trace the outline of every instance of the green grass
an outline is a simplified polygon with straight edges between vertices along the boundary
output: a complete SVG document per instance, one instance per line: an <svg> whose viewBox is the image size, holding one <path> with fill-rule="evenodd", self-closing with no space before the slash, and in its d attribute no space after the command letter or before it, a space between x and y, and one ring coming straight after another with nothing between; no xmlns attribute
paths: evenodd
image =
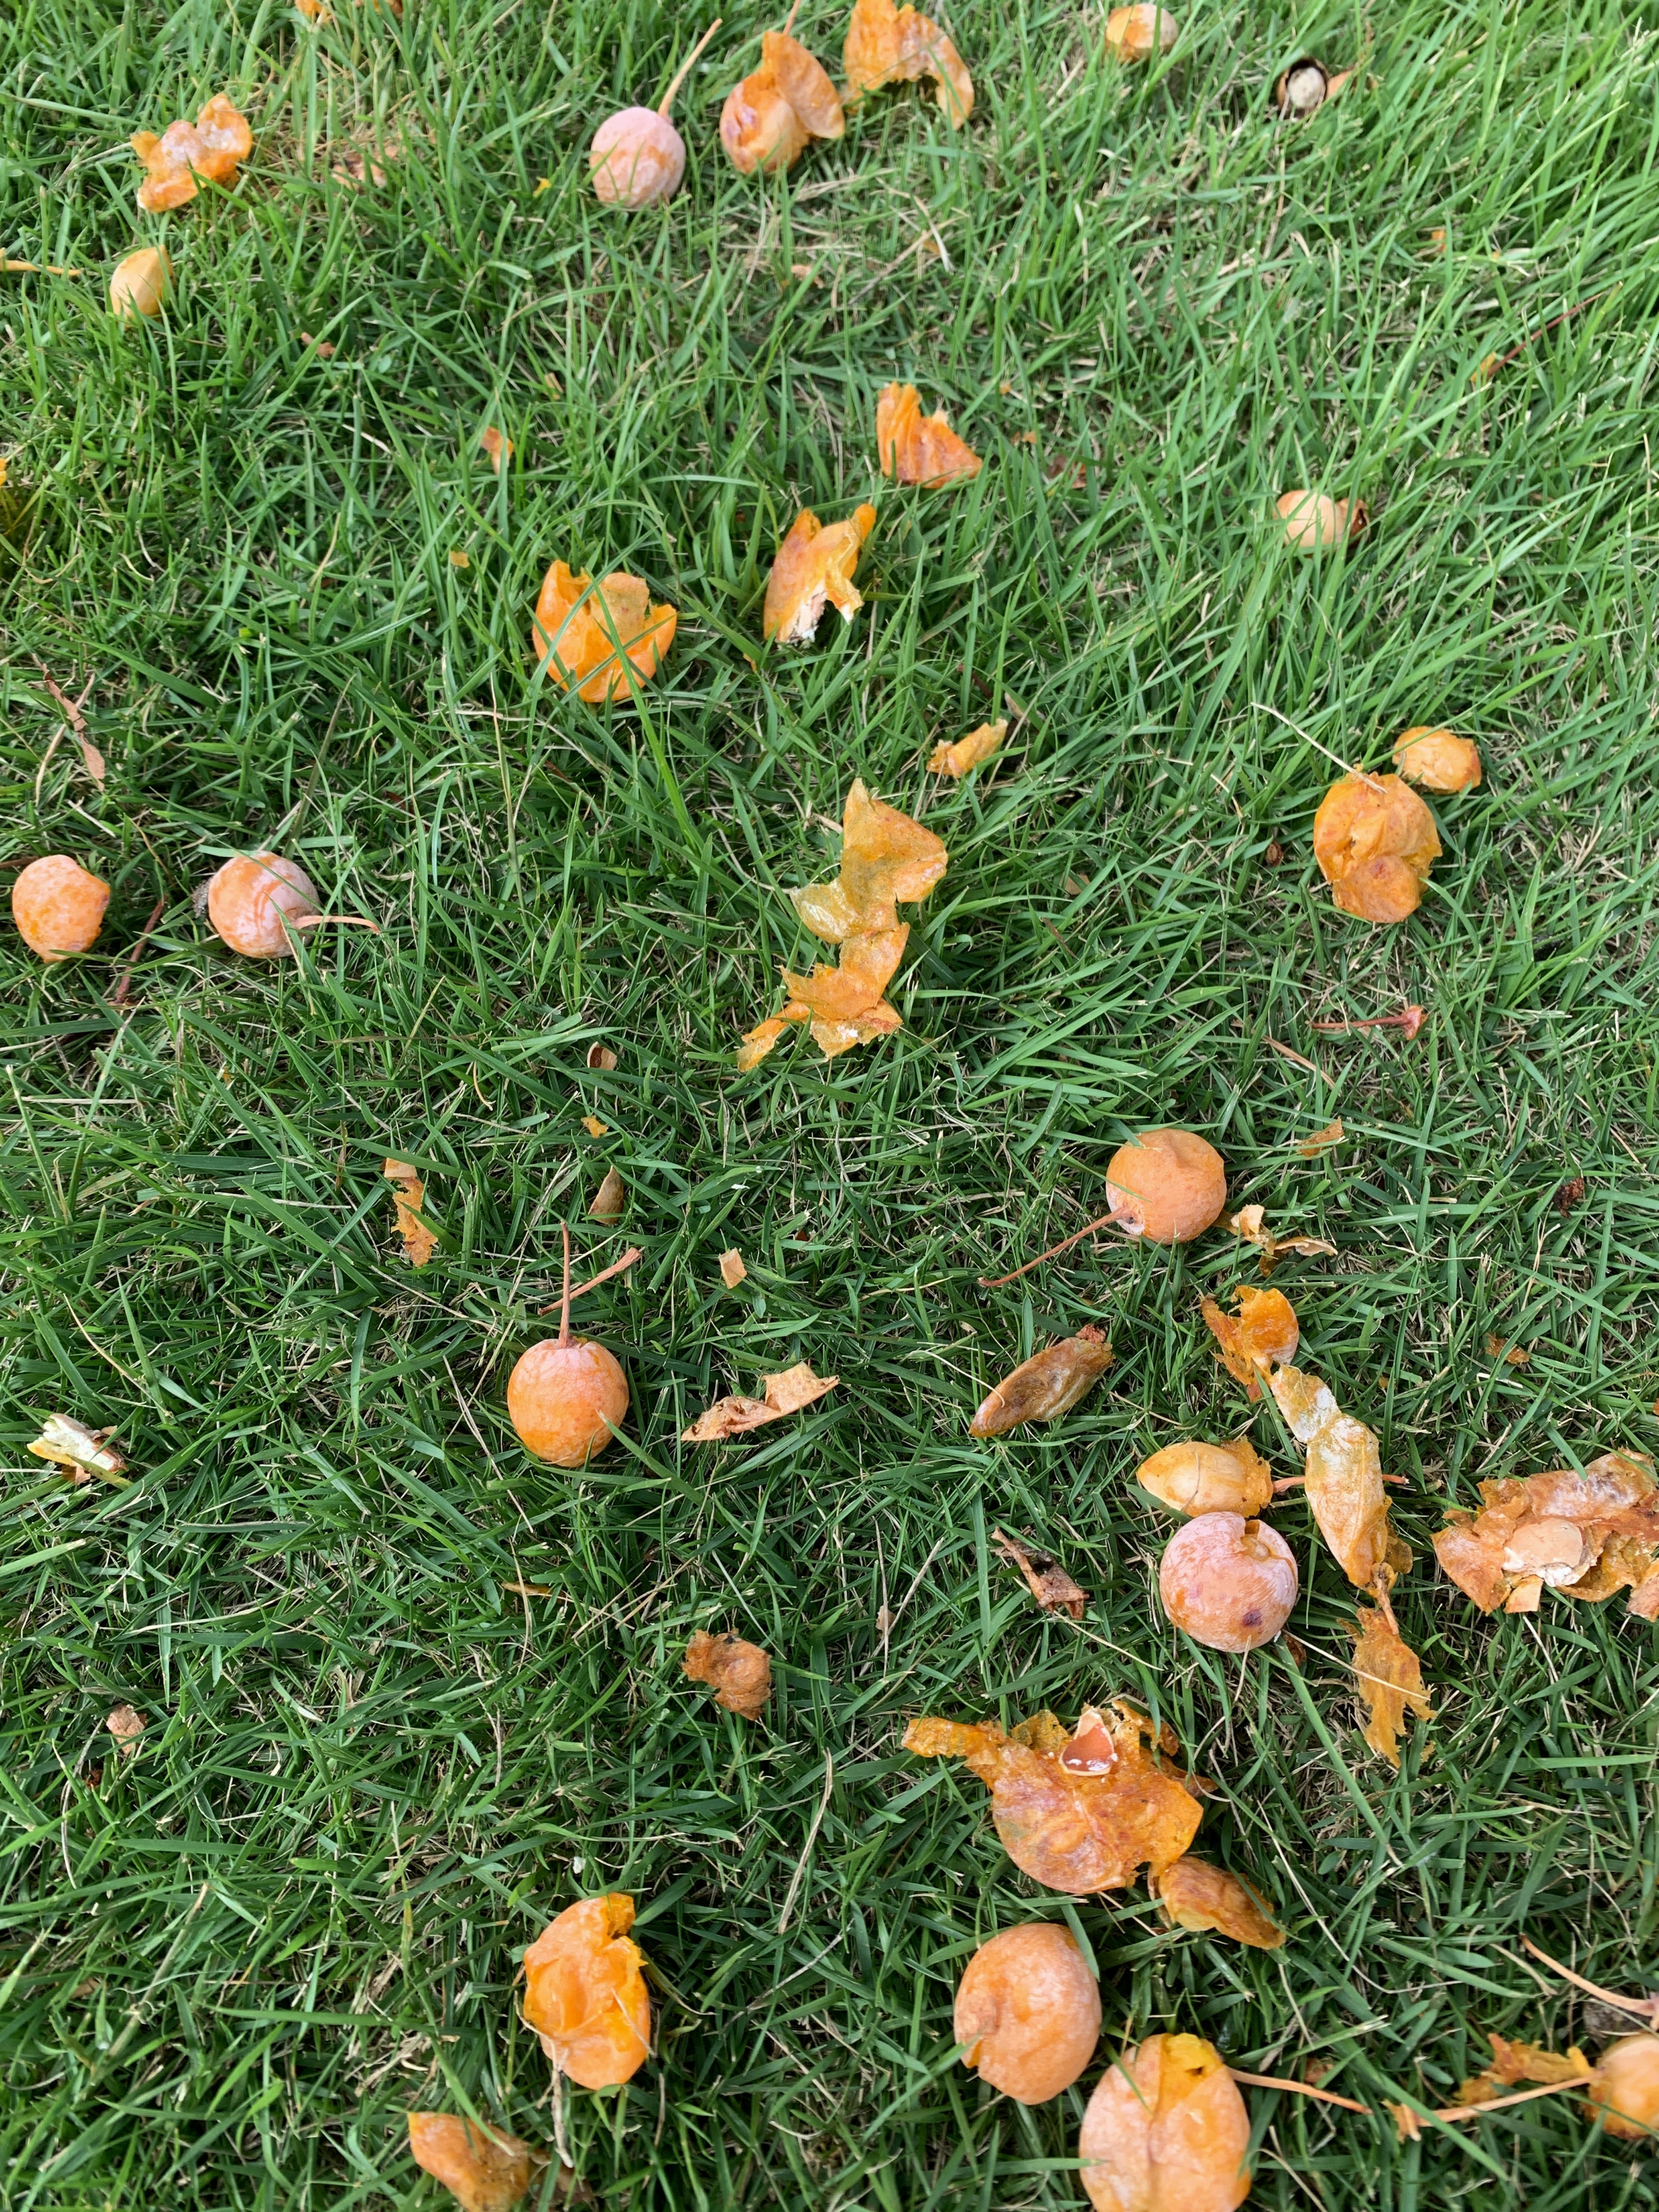
<svg viewBox="0 0 1659 2212"><path fill-rule="evenodd" d="M0 277L6 854L68 850L114 885L95 951L45 974L0 941L4 1535L0 2147L17 2207L277 2209L434 2202L403 2143L410 2105L471 2109L550 2142L549 2072L514 1998L522 1948L574 1896L626 1887L660 2009L657 2059L621 2095L567 2100L580 2172L605 2203L645 2207L1077 2207L1076 2124L1092 2080L1034 2112L1010 2106L953 2063L951 1993L963 1961L995 1927L1061 1915L1102 1975L1107 2039L1177 2025L1357 2097L1445 2102L1491 2030L1589 2039L1576 2001L1520 1948L1528 1935L1623 1988L1652 1979L1659 1663L1615 1602L1483 1621L1428 1553L1443 1510L1487 1475L1655 1449L1659 799L1652 725L1658 270L1654 40L1627 7L1516 3L1373 10L1376 43L1341 102L1297 129L1265 97L1311 48L1358 57L1360 10L1189 7L1176 58L1120 72L1091 10L972 8L952 19L980 92L954 137L921 94L874 98L787 185L737 178L714 137L717 106L772 13L735 13L682 99L686 187L667 210L618 221L591 199L584 149L612 104L655 94L704 20L614 0L557 9L413 0L311 33L278 6L16 0L1 26L0 248L81 278ZM1103 1170L1127 1131L1175 1119L1210 1133L1237 1194L1341 1248L1291 1263L1309 1361L1381 1433L1418 1555L1401 1622L1423 1653L1438 1717L1395 1778L1358 1737L1344 1657L1352 1597L1302 1508L1279 1513L1304 1565L1302 1672L1201 1652L1170 1631L1152 1594L1164 1523L1128 1480L1138 1459L1181 1433L1222 1435L1243 1411L1199 1322L1197 1298L1239 1278L1231 1240L1080 1248L997 1292L978 1282L1101 1210ZM1140 1890L1105 1900L1040 1895L1012 1869L975 1784L896 1747L918 1711L1007 1717L1127 1692L1154 1705L1219 1783L1202 1849L1250 1874L1291 1929L1271 1956L1164 1931ZM1659 2168L1552 2099L1401 2148L1388 2123L1250 2092L1255 2202L1389 2212L1526 2203L1530 2212L1652 2204ZM806 947L777 890L833 866L835 823L854 775L924 814L951 848L896 990L906 1027L826 1065L803 1036L745 1080L732 1074L738 1034ZM1444 720L1480 739L1487 780L1438 805L1445 850L1419 917L1396 933L1347 921L1310 857L1328 753L1376 763L1405 724ZM878 491L868 605L811 655L763 656L758 605L773 548L799 502L838 517L873 490L873 401L890 376L915 378L987 458L952 494ZM628 1434L580 1477L526 1462L502 1386L607 1163L629 1206L615 1231L578 1237L598 1264L646 1249L580 1310L627 1360ZM591 710L534 676L528 611L543 568L630 566L681 611L672 657L638 711ZM302 860L333 902L383 931L329 933L263 969L231 959L191 914L217 859L266 840ZM126 139L228 88L247 106L256 155L235 193L136 224ZM1048 1335L1102 1322L1118 1363L1057 1428L981 1447L964 1433L983 1389ZM675 1440L717 1393L803 1357L842 1378L823 1406L748 1444L692 1450ZM683 1682L692 1628L730 1626L767 1644L778 1686L754 1727ZM1375 526L1350 558L1296 562L1265 519L1290 485L1322 484L1370 503ZM70 1489L23 1450L54 1409L116 1425L136 1466L130 1487ZM1038 1615L988 1546L996 1526L1031 1532L1092 1593L1080 1627ZM178 265L171 311L124 331L103 306L108 266L138 238L164 238ZM442 1250L411 1275L392 1235L380 1161L417 1160ZM1002 760L941 791L921 763L999 710L1019 716ZM94 672L91 732L110 763L100 796L35 665L77 690ZM1423 1038L1312 1024L1420 1000ZM117 1699L149 1717L138 1755L118 1762L103 1732ZM332 173L340 154L395 144L380 189ZM1470 373L1589 300L1486 388ZM122 965L157 898L167 902L124 1003ZM492 419L518 447L499 480L476 447ZM1304 1161L1293 1141L1340 1115L1340 1149ZM736 1244L750 1268L722 1294L716 1255ZM842 15L797 27L832 59Z"/></svg>

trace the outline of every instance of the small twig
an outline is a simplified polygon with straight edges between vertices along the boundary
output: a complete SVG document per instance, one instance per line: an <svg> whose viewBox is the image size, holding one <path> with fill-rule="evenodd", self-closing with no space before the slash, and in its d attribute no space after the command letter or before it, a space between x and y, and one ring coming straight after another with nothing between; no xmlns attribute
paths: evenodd
<svg viewBox="0 0 1659 2212"><path fill-rule="evenodd" d="M1253 710L1267 712L1280 720L1296 734L1349 775L1353 775L1366 782L1372 789L1382 792L1384 788L1377 779L1364 769L1343 762L1339 756L1319 741L1313 738L1279 710L1265 702L1251 702Z"/></svg>
<svg viewBox="0 0 1659 2212"><path fill-rule="evenodd" d="M823 1790L787 1893L778 1927L780 1936L786 1931L799 1888L804 1879L809 1856L829 1804L833 1785L833 1753L827 1752L825 1780Z"/></svg>
<svg viewBox="0 0 1659 2212"><path fill-rule="evenodd" d="M0 273L41 273L67 276L79 276L84 273L81 269L54 264L40 264L27 261L0 257Z"/></svg>
<svg viewBox="0 0 1659 2212"><path fill-rule="evenodd" d="M1529 1938L1522 1935L1521 1941L1526 1950L1576 1987L1632 2015L1659 2019L1659 1997L1627 1998L1586 1979L1546 1953Z"/></svg>
<svg viewBox="0 0 1659 2212"><path fill-rule="evenodd" d="M799 9L800 0L793 0L782 27L783 35L789 35L793 29L793 25Z"/></svg>
<svg viewBox="0 0 1659 2212"><path fill-rule="evenodd" d="M36 662L46 689L58 703L66 720L53 733L38 770L35 788L35 805L39 805L45 774L64 735L73 732L82 749L84 766L101 792L105 778L105 765L100 753L90 740L82 708L95 681L95 673L90 674L78 698L71 702L36 656Z"/></svg>
<svg viewBox="0 0 1659 2212"><path fill-rule="evenodd" d="M643 1257L642 1248L631 1247L622 1256L595 1276L568 1291L568 1301L572 1302L611 1278L632 1267ZM537 1310L543 1316L562 1310L567 1300L562 1299Z"/></svg>
<svg viewBox="0 0 1659 2212"><path fill-rule="evenodd" d="M118 1006L125 1003L131 988L136 966L169 902L165 892L157 901L137 941L132 950L113 993L113 1003Z"/></svg>
<svg viewBox="0 0 1659 2212"><path fill-rule="evenodd" d="M1113 1223L1116 1218L1115 1213L1109 1212L1003 1277L993 1279L978 1278L979 1286L987 1288L1000 1287L1017 1279L1045 1261L1064 1252L1084 1238Z"/></svg>
<svg viewBox="0 0 1659 2212"><path fill-rule="evenodd" d="M1490 356L1481 365L1483 374L1482 380L1490 381L1500 368L1516 361L1534 342L1619 289L1615 284L1578 302L1527 334L1518 345L1504 355Z"/></svg>
<svg viewBox="0 0 1659 2212"><path fill-rule="evenodd" d="M1310 1025L1317 1031L1334 1034L1378 1027L1398 1028L1408 1041L1415 1039L1426 1018L1425 1008L1413 1003L1397 1013L1357 1019L1346 1018L1335 1021L1316 1021Z"/></svg>
<svg viewBox="0 0 1659 2212"><path fill-rule="evenodd" d="M1268 1047L1287 1060L1315 1074L1328 1085L1332 1085L1332 1078L1318 1066L1272 1036L1264 1033L1263 1041Z"/></svg>
<svg viewBox="0 0 1659 2212"><path fill-rule="evenodd" d="M672 79L659 106L658 112L665 118L669 114L672 102L684 81L708 44L720 27L721 19L716 18L683 63Z"/></svg>
<svg viewBox="0 0 1659 2212"><path fill-rule="evenodd" d="M1285 2077L1264 2076L1229 2067L1228 2071L1233 2081L1250 2086L1290 2092L1333 2104L1358 2113L1369 2115L1370 2108L1364 2104L1316 2086Z"/></svg>
<svg viewBox="0 0 1659 2212"><path fill-rule="evenodd" d="M1480 2104L1433 2110L1422 2116L1433 2120L1455 2122L1477 2118L1492 2112L1529 2101L1565 2090L1588 2090L1591 2076L1583 2075L1533 2087Z"/></svg>

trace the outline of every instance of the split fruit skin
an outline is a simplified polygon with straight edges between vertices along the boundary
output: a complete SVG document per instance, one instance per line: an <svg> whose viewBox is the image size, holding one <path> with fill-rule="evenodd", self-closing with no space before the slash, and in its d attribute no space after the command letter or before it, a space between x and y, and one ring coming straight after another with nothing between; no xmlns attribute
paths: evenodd
<svg viewBox="0 0 1659 2212"><path fill-rule="evenodd" d="M686 159L684 142L670 119L655 110L635 106L617 112L599 125L592 143L589 156L591 178L597 197L605 204L636 210L672 198L683 179Z"/></svg>
<svg viewBox="0 0 1659 2212"><path fill-rule="evenodd" d="M1420 797L1399 775L1350 774L1328 789L1316 815L1313 830L1314 854L1322 874L1332 885L1334 902L1345 912L1375 924L1391 925L1405 921L1420 904L1422 886L1442 849L1431 813Z"/></svg>
<svg viewBox="0 0 1659 2212"><path fill-rule="evenodd" d="M589 2090L612 2087L629 2081L649 2055L651 2021L640 1948L628 1935L635 1919L635 1899L623 1893L575 1902L555 1917L525 1954L526 1992L522 2014L560 2071Z"/></svg>
<svg viewBox="0 0 1659 2212"><path fill-rule="evenodd" d="M1237 1513L1212 1511L1188 1521L1170 1540L1159 1565L1159 1590L1172 1623L1202 1645L1227 1652L1251 1651L1279 1635L1295 1603L1299 1582L1295 1558L1282 1537L1258 1520L1247 1522Z"/></svg>
<svg viewBox="0 0 1659 2212"><path fill-rule="evenodd" d="M407 2114L410 2149L416 2163L445 2186L467 2212L510 2212L527 2191L532 2174L531 2147L515 2136L479 2126L456 2114L411 2112Z"/></svg>
<svg viewBox="0 0 1659 2212"><path fill-rule="evenodd" d="M1270 1504L1273 1496L1272 1470L1243 1436L1224 1445L1186 1440L1164 1447L1139 1465L1134 1480L1166 1506L1189 1517L1224 1512L1250 1519Z"/></svg>
<svg viewBox="0 0 1659 2212"><path fill-rule="evenodd" d="M1659 2126L1659 2034L1634 2034L1614 2042L1603 2053L1596 2067L1589 2101L1605 2132L1627 2140L1644 2137Z"/></svg>
<svg viewBox="0 0 1659 2212"><path fill-rule="evenodd" d="M210 921L217 934L234 951L249 958L270 959L292 956L295 942L289 926L301 917L316 915L321 908L314 885L298 865L269 851L232 858L217 871L210 883L207 904Z"/></svg>
<svg viewBox="0 0 1659 2212"><path fill-rule="evenodd" d="M629 1401L629 1386L621 1365L609 1351L591 1340L573 1337L564 1343L549 1338L529 1348L516 1363L507 1383L507 1400L510 1419L523 1444L535 1457L556 1466L577 1469L606 1449L626 1415Z"/></svg>
<svg viewBox="0 0 1659 2212"><path fill-rule="evenodd" d="M89 949L99 935L112 888L68 855L54 854L34 860L21 871L12 887L12 917L25 942L47 965Z"/></svg>
<svg viewBox="0 0 1659 2212"><path fill-rule="evenodd" d="M1079 2142L1082 2185L1097 2212L1233 2212L1249 2193L1250 2176L1246 2161L1251 2129L1243 2098L1214 2045L1191 2034L1154 2035L1121 2054L1097 2083L1085 2114Z"/></svg>
<svg viewBox="0 0 1659 2212"><path fill-rule="evenodd" d="M149 318L159 314L172 284L172 264L165 251L155 247L141 247L128 254L118 264L110 278L109 297L112 312L124 320L136 313Z"/></svg>
<svg viewBox="0 0 1659 2212"><path fill-rule="evenodd" d="M1227 1200L1224 1166L1220 1155L1200 1135L1178 1128L1160 1127L1143 1133L1119 1148L1107 1166L1107 1195L1111 1212L1125 1231L1161 1243L1186 1243L1199 1236L1218 1218Z"/></svg>
<svg viewBox="0 0 1659 2212"><path fill-rule="evenodd" d="M1098 1984L1073 1935L1051 1923L1035 1923L1008 1929L981 1945L970 1959L957 1990L954 2033L964 2063L994 2088L1027 2106L1041 2104L1060 2094L1078 2079L1091 2058L1101 2029L1102 2007Z"/></svg>

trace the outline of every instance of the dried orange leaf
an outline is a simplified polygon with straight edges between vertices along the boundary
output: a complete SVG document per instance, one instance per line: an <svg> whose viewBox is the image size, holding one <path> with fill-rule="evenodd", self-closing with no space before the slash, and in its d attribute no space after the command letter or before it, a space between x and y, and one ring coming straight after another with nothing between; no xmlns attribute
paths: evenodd
<svg viewBox="0 0 1659 2212"><path fill-rule="evenodd" d="M1294 1149L1304 1158L1315 1158L1344 1141L1346 1133L1341 1121L1338 1119L1295 1143Z"/></svg>
<svg viewBox="0 0 1659 2212"><path fill-rule="evenodd" d="M861 503L850 519L825 526L810 509L800 512L780 547L769 577L763 616L763 636L781 645L803 645L812 641L826 604L833 604L848 623L864 602L852 580L863 546L878 520L874 507Z"/></svg>
<svg viewBox="0 0 1659 2212"><path fill-rule="evenodd" d="M510 2212L527 2191L532 2177L532 2165L545 2164L544 2156L514 2135L487 2129L453 2114L411 2112L407 2116L410 2149L417 2165L442 2184L466 2212Z"/></svg>
<svg viewBox="0 0 1659 2212"><path fill-rule="evenodd" d="M1337 1247L1325 1240L1310 1236L1278 1237L1267 1227L1264 1207L1250 1204L1227 1218L1227 1226L1235 1235L1259 1249L1261 1272L1269 1273L1279 1259L1287 1254L1303 1256L1335 1255ZM1333 1125L1340 1135L1342 1125Z"/></svg>
<svg viewBox="0 0 1659 2212"><path fill-rule="evenodd" d="M1215 1300L1206 1296L1200 1301L1200 1315L1218 1342L1220 1356L1230 1374L1243 1385L1253 1403L1261 1397L1259 1376L1274 1364L1284 1364L1294 1358L1300 1335L1294 1310L1282 1291L1241 1286L1233 1293L1238 1310L1237 1316L1228 1316Z"/></svg>
<svg viewBox="0 0 1659 2212"><path fill-rule="evenodd" d="M672 643L678 623L677 610L667 605L651 605L647 584L626 572L614 572L594 585L589 574L574 574L562 560L556 560L546 572L537 602L532 641L538 659L546 662L552 679L591 703L636 696L639 678L653 678Z"/></svg>
<svg viewBox="0 0 1659 2212"><path fill-rule="evenodd" d="M1376 1435L1362 1423L1341 1412L1327 1384L1287 1364L1271 1376L1272 1392L1290 1429L1306 1450L1306 1496L1324 1540L1354 1587L1375 1589L1380 1578L1408 1571L1412 1555L1391 1530Z"/></svg>
<svg viewBox="0 0 1659 2212"><path fill-rule="evenodd" d="M933 750L928 763L931 773L959 779L992 757L999 750L1006 737L1008 726L1006 719L992 723L984 723L962 738L951 743L942 743Z"/></svg>
<svg viewBox="0 0 1659 2212"><path fill-rule="evenodd" d="M1367 1744L1397 1770L1400 1765L1399 1741L1409 1711L1426 1724L1432 1717L1432 1710L1423 1684L1420 1662L1402 1639L1396 1626L1380 1607L1360 1607L1354 1634L1354 1664L1357 1683L1367 1715L1363 1732Z"/></svg>
<svg viewBox="0 0 1659 2212"><path fill-rule="evenodd" d="M1516 1367L1523 1367L1530 1364L1530 1352L1493 1334L1487 1334L1485 1347L1489 1358Z"/></svg>
<svg viewBox="0 0 1659 2212"><path fill-rule="evenodd" d="M608 1223L620 1219L625 1207L626 1190L623 1180L613 1166L608 1169L588 1208L589 1218Z"/></svg>
<svg viewBox="0 0 1659 2212"><path fill-rule="evenodd" d="M1350 774L1328 789L1316 815L1313 836L1315 857L1340 910L1376 924L1400 923L1417 908L1432 864L1442 850L1432 819L1424 802L1400 776Z"/></svg>
<svg viewBox="0 0 1659 2212"><path fill-rule="evenodd" d="M767 31L763 35L761 65L729 94L721 112L719 134L728 155L741 173L777 174L791 167L812 137L838 141L845 133L845 118L840 98L827 72L805 47L787 33Z"/></svg>
<svg viewBox="0 0 1659 2212"><path fill-rule="evenodd" d="M1127 1887L1144 1864L1157 1876L1187 1850L1202 1815L1199 1801L1143 1739L1155 1736L1151 1722L1119 1700L1105 1713L1085 1706L1072 1737L1052 1713L1038 1714L1007 1735L994 1720L970 1725L929 1717L910 1722L902 1747L921 1757L959 1757L991 1791L993 1823L1010 1857L1021 1869L1048 1887L1077 1895Z"/></svg>
<svg viewBox="0 0 1659 2212"><path fill-rule="evenodd" d="M808 1363L802 1362L787 1372L763 1377L763 1396L760 1401L733 1395L716 1401L683 1435L683 1442L720 1441L749 1431L803 1409L835 1387L839 1377L821 1378L814 1375Z"/></svg>
<svg viewBox="0 0 1659 2212"><path fill-rule="evenodd" d="M701 1630L692 1635L684 1656L684 1672L689 1679L710 1685L716 1692L715 1702L725 1709L750 1719L759 1718L771 1692L771 1662L764 1649L730 1633L717 1637Z"/></svg>
<svg viewBox="0 0 1659 2212"><path fill-rule="evenodd" d="M1525 2082L1551 2083L1591 2080L1595 2071L1583 2052L1575 2045L1564 2054L1554 2053L1539 2045L1510 2040L1493 2033L1487 2035L1494 2054L1492 2064L1480 2074L1461 2082L1456 2100L1462 2105L1475 2105L1491 2101L1506 2089Z"/></svg>
<svg viewBox="0 0 1659 2212"><path fill-rule="evenodd" d="M878 462L882 473L901 482L933 487L976 477L983 465L981 458L951 428L942 411L923 417L916 386L891 383L878 395L877 435Z"/></svg>
<svg viewBox="0 0 1659 2212"><path fill-rule="evenodd" d="M237 169L252 149L250 126L225 94L216 94L203 106L193 125L181 119L173 122L161 137L149 132L135 132L129 142L149 173L137 194L137 205L147 213L178 208L197 196L200 177L227 186L235 182Z"/></svg>
<svg viewBox="0 0 1659 2212"><path fill-rule="evenodd" d="M938 104L953 128L960 128L970 114L975 96L971 78L952 42L939 27L909 4L896 7L893 0L855 0L844 44L843 64L848 87L848 105L892 82L917 82L925 73L936 79Z"/></svg>
<svg viewBox="0 0 1659 2212"><path fill-rule="evenodd" d="M489 458L495 473L499 475L515 451L514 444L497 428L492 425L485 428L480 434L479 443Z"/></svg>
<svg viewBox="0 0 1659 2212"><path fill-rule="evenodd" d="M1659 1618L1659 1498L1651 1462L1639 1454L1608 1453L1590 1462L1584 1471L1553 1470L1522 1479L1498 1479L1480 1483L1481 1512L1456 1511L1433 1541L1443 1570L1484 1613L1537 1611L1544 1587L1555 1588L1569 1597L1598 1602L1628 1587L1630 1611L1643 1618Z"/></svg>
<svg viewBox="0 0 1659 2212"><path fill-rule="evenodd" d="M1062 1610L1078 1622L1083 1619L1088 1594L1045 1552L1030 1549L999 1529L993 1532L993 1540L1019 1571L1040 1607L1044 1611Z"/></svg>
<svg viewBox="0 0 1659 2212"><path fill-rule="evenodd" d="M1409 781L1438 792L1453 793L1480 786L1482 779L1482 763L1476 744L1444 729L1419 726L1406 730L1393 746L1393 757L1398 772Z"/></svg>
<svg viewBox="0 0 1659 2212"><path fill-rule="evenodd" d="M970 1421L969 1434L980 1438L1000 1435L1025 1422L1055 1419L1076 1405L1114 1358L1112 1348L1101 1328L1089 1324L1073 1337L1054 1344L1024 1361L986 1396Z"/></svg>
<svg viewBox="0 0 1659 2212"><path fill-rule="evenodd" d="M436 1247L436 1238L420 1216L423 1198L423 1184L412 1164L389 1157L384 1163L383 1176L392 1184L396 1212L395 1224L411 1266L418 1268L428 1265Z"/></svg>
<svg viewBox="0 0 1659 2212"><path fill-rule="evenodd" d="M1134 1479L1161 1503L1184 1515L1198 1516L1222 1511L1251 1520L1273 1501L1273 1480L1270 1466L1256 1452L1248 1437L1242 1437L1218 1444L1193 1441L1179 1442L1163 1448L1137 1467Z"/></svg>
<svg viewBox="0 0 1659 2212"><path fill-rule="evenodd" d="M1275 1924L1259 1895L1237 1875L1190 1856L1184 1856L1158 1877L1156 1892L1172 1924L1192 1932L1217 1932L1249 1947L1267 1949L1279 1948L1286 1940L1285 1932Z"/></svg>
<svg viewBox="0 0 1659 2212"><path fill-rule="evenodd" d="M26 1447L32 1455L68 1469L71 1481L84 1482L94 1474L120 1486L127 1462L108 1441L114 1432L112 1429L93 1431L70 1417L54 1413L45 1419L40 1436Z"/></svg>
<svg viewBox="0 0 1659 2212"><path fill-rule="evenodd" d="M143 1717L131 1704L122 1703L112 1707L106 1718L105 1727L114 1739L119 1753L124 1758L131 1757L137 1749L138 1741L145 1730L147 1724Z"/></svg>
<svg viewBox="0 0 1659 2212"><path fill-rule="evenodd" d="M642 1954L628 1933L635 1919L635 1899L624 1893L578 1901L557 1915L525 1953L526 1993L522 2014L560 2071L590 2090L611 2087L629 2080L650 2053L650 2005L641 1971Z"/></svg>
<svg viewBox="0 0 1659 2212"><path fill-rule="evenodd" d="M740 1253L734 1248L720 1253L719 1259L720 1270L723 1283L727 1289L734 1289L747 1279L748 1270Z"/></svg>

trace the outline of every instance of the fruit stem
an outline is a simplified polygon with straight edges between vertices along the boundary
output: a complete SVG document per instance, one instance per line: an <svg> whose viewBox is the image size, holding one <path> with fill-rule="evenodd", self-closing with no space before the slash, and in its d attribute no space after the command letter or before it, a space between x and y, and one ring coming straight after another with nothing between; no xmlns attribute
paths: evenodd
<svg viewBox="0 0 1659 2212"><path fill-rule="evenodd" d="M568 1223L562 1223L563 1254L560 1328L557 1341L562 1349L569 1342L569 1311L571 1298L570 1279L570 1238Z"/></svg>
<svg viewBox="0 0 1659 2212"><path fill-rule="evenodd" d="M1115 1212L1109 1212L1006 1275L994 1279L979 1278L979 1286L988 1288L1002 1286L1066 1250L1086 1237L1114 1223L1116 1218Z"/></svg>
<svg viewBox="0 0 1659 2212"><path fill-rule="evenodd" d="M790 34L801 0L793 0L788 15L782 27L782 34L787 36Z"/></svg>
<svg viewBox="0 0 1659 2212"><path fill-rule="evenodd" d="M721 19L716 18L683 63L672 79L659 106L658 113L665 118L669 116L672 102L683 82L712 38L720 27Z"/></svg>
<svg viewBox="0 0 1659 2212"><path fill-rule="evenodd" d="M593 1277L571 1289L568 1294L571 1302L635 1265L643 1257L642 1247L629 1247L621 1257ZM556 1310L552 1305L538 1310L543 1315Z"/></svg>
<svg viewBox="0 0 1659 2212"><path fill-rule="evenodd" d="M1310 2084L1285 2077L1267 2076L1229 2068L1228 2071L1234 2081L1250 2086L1289 2092L1335 2105L1353 2112L1367 2114L1370 2108L1358 2101Z"/></svg>

